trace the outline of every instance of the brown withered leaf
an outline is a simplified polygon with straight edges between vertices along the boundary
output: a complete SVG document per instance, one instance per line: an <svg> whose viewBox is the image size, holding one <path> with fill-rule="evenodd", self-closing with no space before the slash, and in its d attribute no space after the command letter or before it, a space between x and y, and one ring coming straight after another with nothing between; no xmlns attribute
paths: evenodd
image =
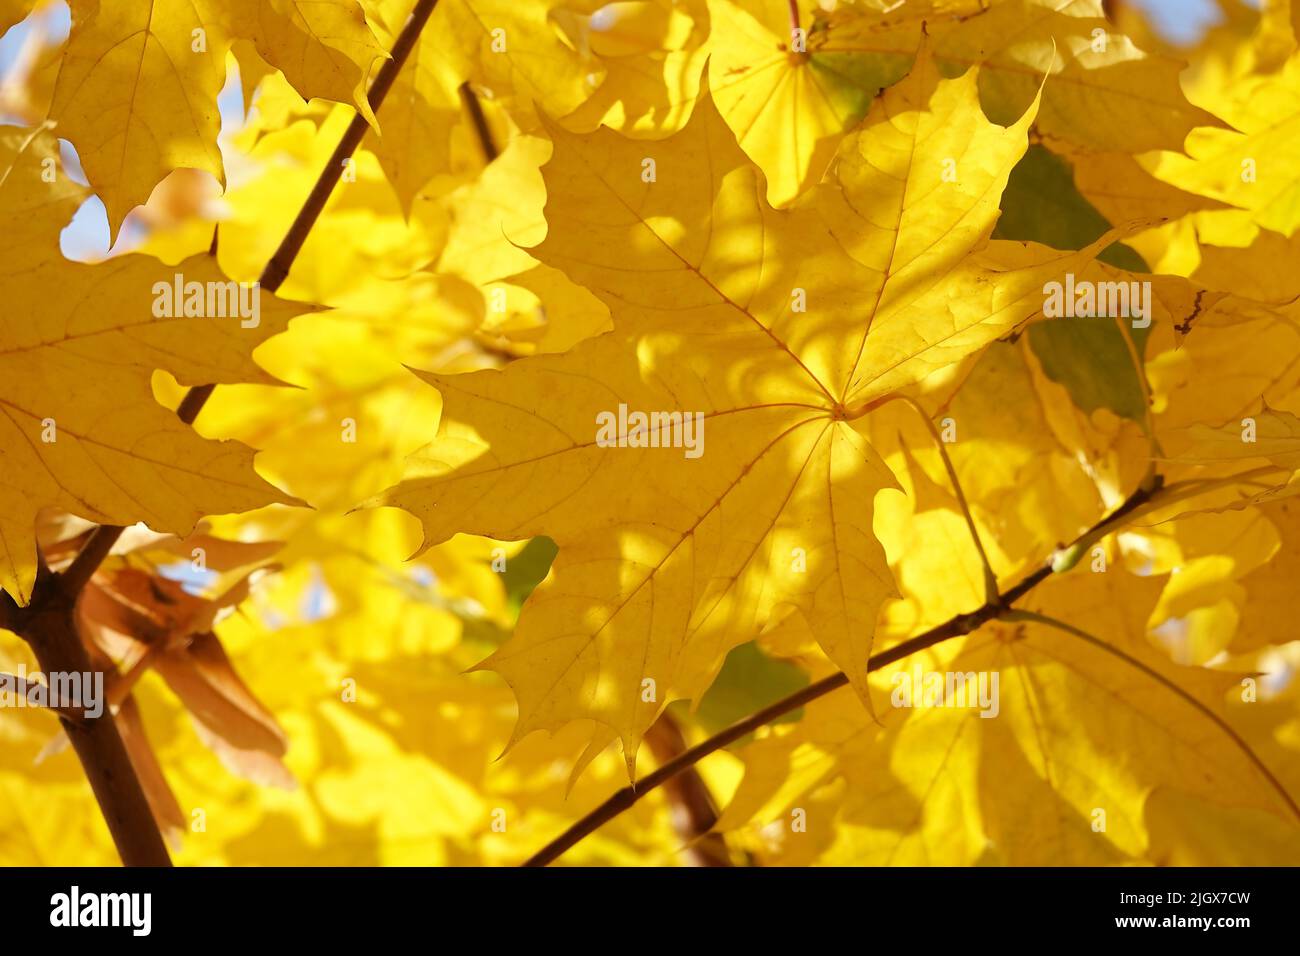
<svg viewBox="0 0 1300 956"><path fill-rule="evenodd" d="M189 711L200 739L230 771L259 784L291 789L297 784L282 761L288 742L276 720L238 674L213 630L218 621L245 600L256 575L274 569L266 563L282 546L280 542L240 542L215 537L203 527L185 538L156 534L139 526L127 529L83 591L77 607L78 628L94 666L105 674L105 695L156 820L170 843L176 844L187 822L150 744L133 691L144 673L154 669ZM68 565L93 531L93 525L50 512L42 517L39 528L43 553L52 570ZM202 568L220 575L213 594L196 594L159 571L162 567L192 560L201 550ZM62 732L42 752L41 759L65 748L69 742Z"/></svg>

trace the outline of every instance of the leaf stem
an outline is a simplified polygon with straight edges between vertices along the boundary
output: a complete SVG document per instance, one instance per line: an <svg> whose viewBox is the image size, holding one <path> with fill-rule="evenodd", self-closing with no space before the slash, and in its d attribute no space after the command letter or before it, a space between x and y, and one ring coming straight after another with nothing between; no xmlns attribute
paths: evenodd
<svg viewBox="0 0 1300 956"><path fill-rule="evenodd" d="M1010 612L1008 619L1036 623L1054 628L1079 639L1123 661L1160 684L1209 719L1235 744L1278 794L1296 819L1300 821L1300 807L1278 779L1244 739L1219 715L1210 708L1156 670L1126 652L1067 622L1039 613L1021 610Z"/></svg>
<svg viewBox="0 0 1300 956"><path fill-rule="evenodd" d="M1137 347L1129 325L1124 317L1116 316L1115 321L1131 363L1134 368L1142 392L1144 419L1144 426L1152 459L1148 474L1155 474L1156 463L1155 459L1163 454L1160 444L1155 432L1150 385L1143 358Z"/></svg>
<svg viewBox="0 0 1300 956"><path fill-rule="evenodd" d="M997 578L987 554L967 500L950 457L947 452L943 438L929 415L921 405L909 396L903 395L890 396L889 401L900 400L913 409L925 424L938 451L983 567L986 603L995 603L1000 599Z"/></svg>

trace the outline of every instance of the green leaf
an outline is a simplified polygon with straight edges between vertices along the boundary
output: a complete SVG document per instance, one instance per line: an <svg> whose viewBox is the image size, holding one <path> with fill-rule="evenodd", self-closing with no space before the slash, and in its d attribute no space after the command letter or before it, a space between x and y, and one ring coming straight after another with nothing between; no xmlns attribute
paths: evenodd
<svg viewBox="0 0 1300 956"><path fill-rule="evenodd" d="M522 605L537 586L546 576L558 552L556 544L547 536L534 537L515 557L510 559L501 578L506 591L508 606L516 617Z"/></svg>
<svg viewBox="0 0 1300 956"><path fill-rule="evenodd" d="M694 718L711 734L804 687L809 683L806 673L795 665L766 655L756 644L748 643L737 647L729 653L717 678L701 701ZM779 718L771 723L796 722L802 717L802 707Z"/></svg>
<svg viewBox="0 0 1300 956"><path fill-rule="evenodd" d="M1050 380L1065 386L1077 406L1087 413L1102 408L1144 425L1146 417L1146 403L1140 377L1118 325L1114 322L1055 319L1036 323L1028 329L1029 344ZM1112 225L1076 189L1069 164L1040 145L1033 145L1012 172L1001 206L1002 214L993 237L1036 242L1059 249L1080 249L1102 236ZM1117 242L1098 257L1104 263L1133 272L1147 273L1149 269L1135 250ZM1131 334L1139 356L1143 355L1149 329L1133 329Z"/></svg>

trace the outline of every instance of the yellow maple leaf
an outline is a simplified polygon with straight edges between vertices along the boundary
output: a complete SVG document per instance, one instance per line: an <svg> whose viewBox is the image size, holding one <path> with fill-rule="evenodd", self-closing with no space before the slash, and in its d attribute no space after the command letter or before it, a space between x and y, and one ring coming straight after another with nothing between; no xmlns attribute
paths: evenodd
<svg viewBox="0 0 1300 956"><path fill-rule="evenodd" d="M241 0L233 6L211 0L169 5L157 0L71 0L72 28L59 68L49 112L61 135L74 144L88 179L106 206L111 231L115 233L131 208L146 201L157 184L174 168L202 169L224 183L221 155L216 140L221 125L216 100L226 78L226 54L235 38L246 37L272 66L282 69L303 95L351 99L371 121L364 86L374 59L382 55L356 0L306 3L295 0Z"/></svg>
<svg viewBox="0 0 1300 956"><path fill-rule="evenodd" d="M376 60L387 57L367 22L362 6L355 0L324 2L317 0L236 0L222 7L231 36L248 38L267 63L281 71L303 98L319 97L343 103L353 103L369 124L378 126L367 97L367 80Z"/></svg>
<svg viewBox="0 0 1300 956"><path fill-rule="evenodd" d="M1032 112L1010 130L988 123L975 108L975 74L943 82L925 54L907 81L892 88L843 150L838 180L790 211L773 210L763 198L762 182L706 97L682 132L652 148L606 131L581 136L552 128L556 151L546 167L548 237L532 254L592 290L614 313L616 331L582 343L563 356L525 360L504 370L459 377L424 374L444 395L441 436L413 458L407 479L383 498L420 516L429 544L463 530L508 539L548 533L561 547L552 575L527 604L514 639L485 663L512 684L522 709L515 737L591 717L619 734L630 768L639 738L669 699L702 694L729 649L753 637L771 614L797 607L825 651L866 695L865 668L880 604L895 591L883 550L872 532L873 498L894 479L864 434L869 407L980 348L1040 312L1044 279L1089 260L1100 246L1007 271L978 259L996 217L996 197L1021 153Z"/></svg>
<svg viewBox="0 0 1300 956"><path fill-rule="evenodd" d="M1115 565L1100 574L1083 568L1048 580L1027 598L1027 608L1067 622L1087 635L1083 638L1037 622L993 623L968 636L889 666L873 674L882 724L874 724L843 698L829 697L813 705L799 726L756 742L746 750L747 777L718 824L721 829L779 820L786 829L791 806L812 807L819 789L840 780L844 788L825 812L864 829L852 844L852 861L858 865L1103 864L1145 859L1154 846L1152 827L1160 828L1160 841L1189 820L1163 815L1146 801L1155 788L1168 788L1218 807L1253 812L1280 831L1295 834L1300 811L1249 738L1244 737L1224 699L1240 686L1240 674L1174 665L1148 638L1148 624L1165 579L1136 576Z"/></svg>
<svg viewBox="0 0 1300 956"><path fill-rule="evenodd" d="M0 266L0 295L8 306L0 334L0 408L7 481L0 495L0 587L25 602L36 574L35 517L42 507L56 507L105 524L145 522L159 531L187 534L202 515L243 510L276 501L293 502L255 474L247 446L203 439L155 401L149 383L154 369L166 369L187 385L244 381L273 381L251 360L252 349L305 309L228 282L208 256L189 259L171 269L145 256L129 255L96 265L72 264L57 257L57 231L80 192L57 165L58 144L49 133L18 130L0 137L0 212L14 229L4 237L16 253ZM209 300L225 302L225 308L209 312ZM194 310L185 306L198 288Z"/></svg>
<svg viewBox="0 0 1300 956"><path fill-rule="evenodd" d="M215 34L208 50L208 32L216 23L204 17L200 7L188 4L165 8L151 0L104 4L96 0L78 0L71 4L73 22L55 86L49 117L58 124L60 135L74 143L86 176L105 202L111 230L115 232L131 208L147 200L155 185L173 168L188 167L204 170L224 182L216 139L220 122L215 100L225 79L224 49ZM204 52L194 51L195 44L202 44Z"/></svg>

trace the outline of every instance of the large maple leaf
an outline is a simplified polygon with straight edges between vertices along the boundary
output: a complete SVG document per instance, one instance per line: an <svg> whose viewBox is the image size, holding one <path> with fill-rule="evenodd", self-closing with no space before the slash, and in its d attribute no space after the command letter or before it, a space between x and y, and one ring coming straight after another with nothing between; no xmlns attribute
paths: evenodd
<svg viewBox="0 0 1300 956"><path fill-rule="evenodd" d="M786 817L791 806L808 807L810 835L824 847L836 834L827 817L862 828L843 848L858 865L1017 865L1045 859L1063 865L1102 865L1146 859L1152 839L1147 828L1174 822L1145 804L1157 786L1222 807L1256 810L1293 831L1299 811L1278 775L1284 768L1261 733L1243 734L1242 674L1174 664L1146 635L1164 578L1133 575L1117 565L1101 573L1081 569L1051 579L1027 599L1026 608L1070 623L1071 634L1037 621L992 623L967 637L875 672L876 693L896 706L882 705L880 724L835 695L814 703L798 726L755 743L745 750L746 777L718 825L726 831L751 820L763 824ZM985 681L978 702L972 682L965 695L941 688L937 698L923 696L925 674ZM846 787L828 808L814 794L841 777ZM806 845L786 848L792 854L816 852Z"/></svg>
<svg viewBox="0 0 1300 956"><path fill-rule="evenodd" d="M58 232L84 194L57 165L58 143L47 131L13 130L0 137L0 216L5 222L0 287L0 460L5 478L0 486L0 586L21 601L28 597L36 572L35 518L42 507L55 507L106 524L145 522L157 530L187 534L202 515L246 510L273 502L293 502L255 474L252 450L239 443L204 440L154 399L150 382L155 368L171 372L183 385L275 381L252 361L251 350L307 308L260 295L256 325L236 312L224 318L185 316L183 302L170 316L155 308L157 282L173 288L178 273L187 282L227 284L211 257L199 256L170 267L144 255L129 255L92 266L67 262L57 254Z"/></svg>
<svg viewBox="0 0 1300 956"><path fill-rule="evenodd" d="M548 237L532 254L597 293L615 315L616 331L581 344L568 353L465 376L425 375L444 394L444 423L436 441L414 457L407 479L383 498L420 516L430 545L463 530L509 539L547 533L561 546L552 575L531 597L513 639L484 663L511 683L522 708L516 735L592 717L620 735L630 767L639 737L671 698L701 695L729 649L752 638L776 611L801 613L827 654L867 697L865 668L879 607L895 591L884 553L872 530L873 499L894 477L864 436L869 408L990 342L1040 312L1044 280L1094 256L1098 247L1003 272L977 257L997 217L997 198L1024 147L1033 109L1008 130L987 122L977 108L976 74L944 82L924 51L908 80L888 91L841 153L837 178L800 207L780 212L766 203L761 174L749 163L707 97L682 132L652 147L603 130L580 136L552 129L556 152L546 167ZM700 422L697 448L671 449L668 422L620 424L614 449L598 442L597 425L622 407Z"/></svg>

